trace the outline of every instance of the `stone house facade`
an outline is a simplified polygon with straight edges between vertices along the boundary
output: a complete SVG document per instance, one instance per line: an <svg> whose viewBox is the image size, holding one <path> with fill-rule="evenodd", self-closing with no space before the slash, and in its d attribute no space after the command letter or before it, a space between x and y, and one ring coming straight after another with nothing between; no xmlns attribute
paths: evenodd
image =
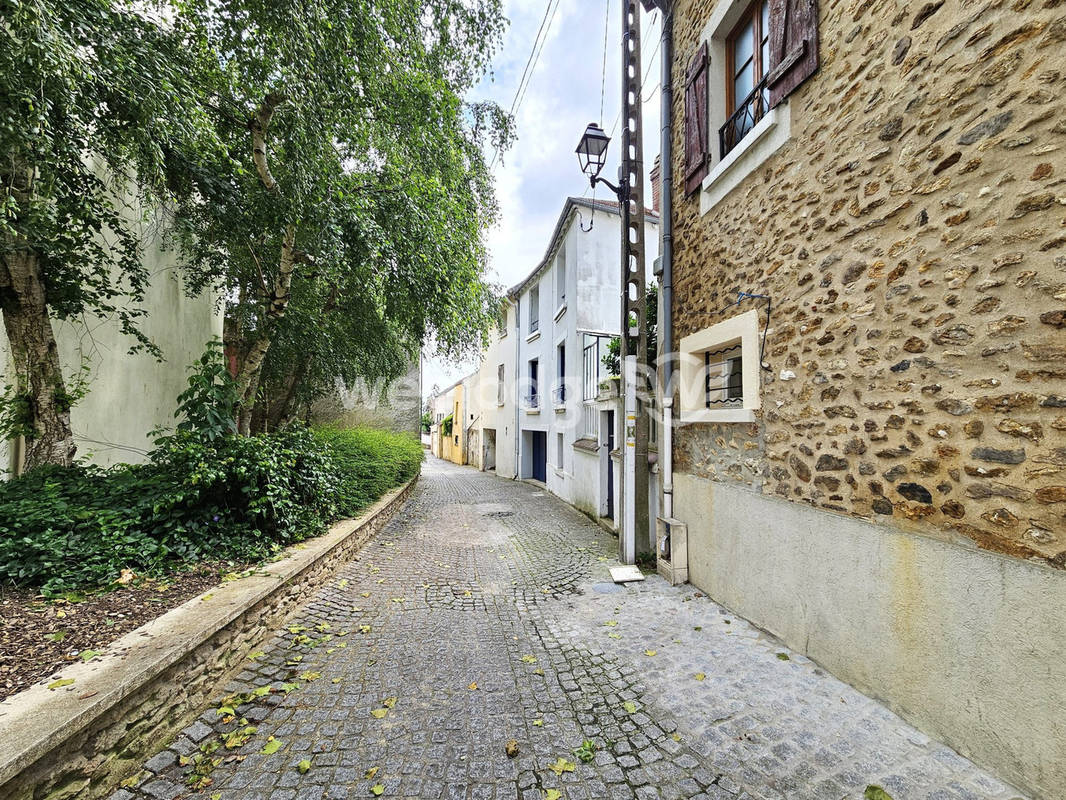
<svg viewBox="0 0 1066 800"><path fill-rule="evenodd" d="M1049 710L1066 703L1066 669L1061 654L1066 626L1066 153L1066 6L1056 0L893 2L676 0L671 6L673 38L673 335L679 351L674 440L674 516L688 525L689 579L714 597L1035 796L1055 796L1066 780L1066 720Z"/></svg>

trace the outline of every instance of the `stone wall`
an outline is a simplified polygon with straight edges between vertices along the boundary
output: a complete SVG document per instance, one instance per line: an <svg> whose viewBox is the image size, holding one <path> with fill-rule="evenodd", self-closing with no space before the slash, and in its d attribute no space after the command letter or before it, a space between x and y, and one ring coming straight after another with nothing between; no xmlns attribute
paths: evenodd
<svg viewBox="0 0 1066 800"><path fill-rule="evenodd" d="M64 678L76 678L74 685L53 693L40 684L0 703L0 738L5 744L0 759L0 798L7 800L91 800L108 795L121 781L137 774L146 758L199 715L207 703L246 660L248 654L308 600L332 574L386 524L405 501L417 479L383 497L359 519L338 523L325 535L301 545L281 561L266 566L255 575L224 584L143 626L109 646L101 659L62 670Z"/></svg>
<svg viewBox="0 0 1066 800"><path fill-rule="evenodd" d="M1066 568L1066 166L1066 4L1059 0L937 0L933 2L822 2L820 6L821 69L790 97L791 140L703 217L697 196L684 197L680 158L675 161L675 341L761 303L733 305L738 290L773 296L759 419L754 425L690 425L676 430L676 469L837 512L884 521L909 530ZM683 154L684 70L715 4L712 0L677 0L675 15L675 153Z"/></svg>

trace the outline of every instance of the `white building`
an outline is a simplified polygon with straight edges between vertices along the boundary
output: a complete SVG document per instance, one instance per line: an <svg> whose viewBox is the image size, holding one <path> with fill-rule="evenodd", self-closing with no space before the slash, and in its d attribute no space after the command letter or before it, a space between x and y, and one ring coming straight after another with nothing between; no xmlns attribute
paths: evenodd
<svg viewBox="0 0 1066 800"><path fill-rule="evenodd" d="M511 332L516 345L514 390L518 401L515 416L518 477L543 482L548 490L612 528L619 514L621 411L619 402L599 387L608 377L602 360L610 340L619 335L621 314L620 217L618 204L570 197L566 201L541 263L508 294L514 309ZM654 247L658 239L658 217L648 212L644 239ZM501 450L497 439L497 460Z"/></svg>
<svg viewBox="0 0 1066 800"><path fill-rule="evenodd" d="M470 464L484 471L494 471L499 477L516 478L516 425L515 361L517 354L517 340L514 334L515 306L508 300L502 309L499 326L493 331L490 345L483 354L481 366L477 373L466 380L469 411L468 456Z"/></svg>

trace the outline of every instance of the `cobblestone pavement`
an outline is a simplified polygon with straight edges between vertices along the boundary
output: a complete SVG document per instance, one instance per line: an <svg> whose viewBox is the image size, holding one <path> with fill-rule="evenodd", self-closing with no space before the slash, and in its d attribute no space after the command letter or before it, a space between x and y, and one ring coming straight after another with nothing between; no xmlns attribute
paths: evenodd
<svg viewBox="0 0 1066 800"><path fill-rule="evenodd" d="M623 589L608 582L616 540L566 505L536 488L430 459L412 499L383 532L257 654L232 684L219 690L218 702L145 766L136 784L116 793L113 800L190 796L220 800L392 797L464 800L623 798L860 799L868 784L880 784L895 800L1021 797L958 755L688 587L671 588L656 576ZM511 739L518 749L512 758L504 750Z"/></svg>

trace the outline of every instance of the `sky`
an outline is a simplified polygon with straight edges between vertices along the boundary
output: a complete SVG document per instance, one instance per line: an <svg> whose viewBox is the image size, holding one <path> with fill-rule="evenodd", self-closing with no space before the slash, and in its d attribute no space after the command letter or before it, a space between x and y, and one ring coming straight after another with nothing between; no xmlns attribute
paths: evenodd
<svg viewBox="0 0 1066 800"><path fill-rule="evenodd" d="M547 8L554 8L543 45L522 100L515 111L516 141L495 163L494 172L502 219L487 235L490 258L489 279L507 289L521 281L542 259L566 196L591 196L587 178L581 173L574 150L586 126L595 120L612 138L607 165L602 174L615 183L620 143L618 119L621 102L621 0L504 0L505 14L509 22L502 46L495 56L492 72L471 94L470 101L490 100L510 109ZM642 14L644 156L647 171L659 152L660 15L658 11ZM423 395L428 395L435 384L442 388L477 368L477 361L454 363L426 354L423 363ZM595 192L598 199L614 199L607 187L599 186ZM604 71L604 30L607 34L606 67Z"/></svg>

